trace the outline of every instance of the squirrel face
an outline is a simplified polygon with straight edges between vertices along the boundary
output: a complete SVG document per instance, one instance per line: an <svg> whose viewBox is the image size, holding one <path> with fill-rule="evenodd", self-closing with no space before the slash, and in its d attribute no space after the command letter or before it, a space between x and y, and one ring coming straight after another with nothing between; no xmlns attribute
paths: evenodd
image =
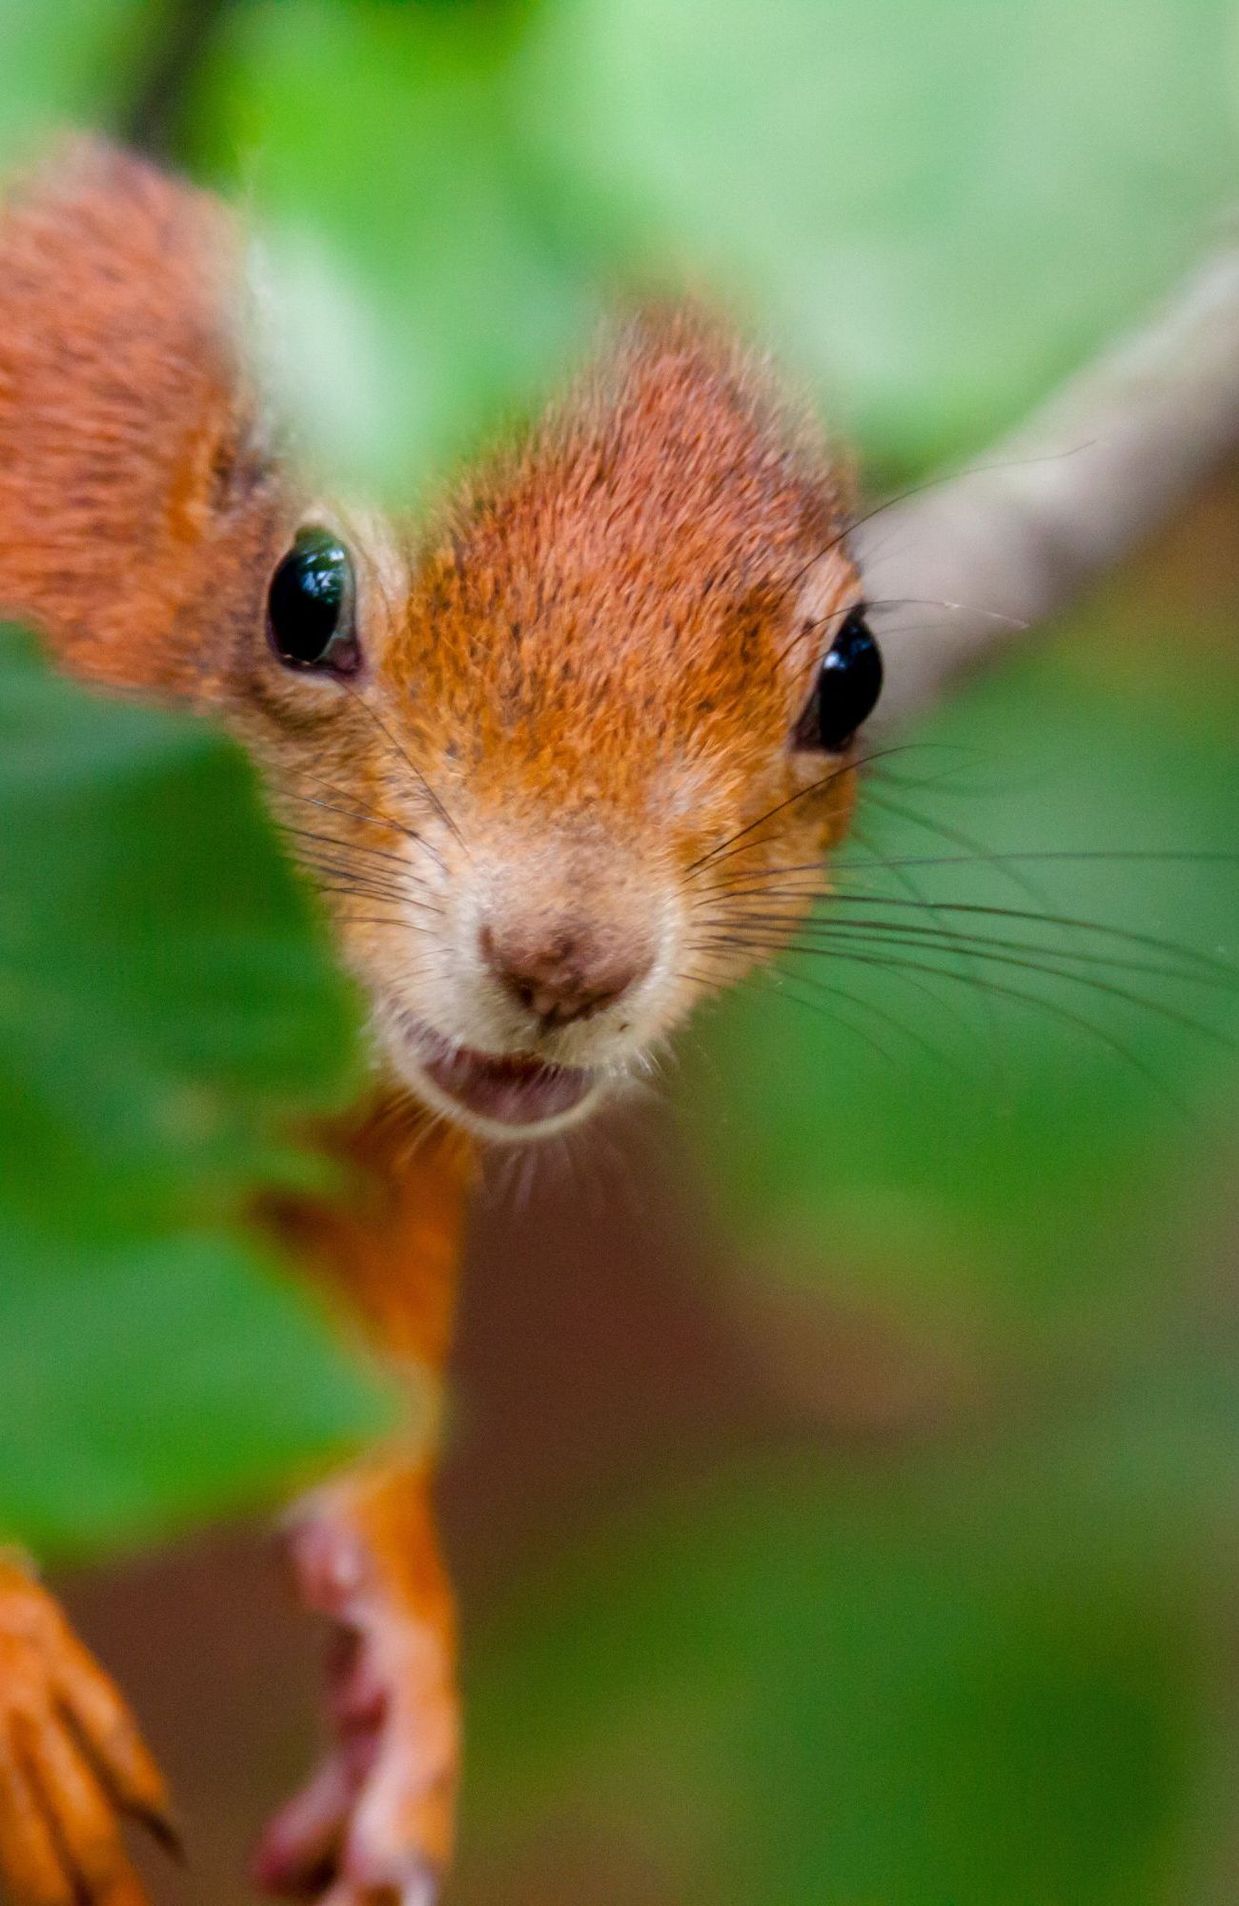
<svg viewBox="0 0 1239 1906"><path fill-rule="evenodd" d="M65 666L97 681L222 712L259 762L277 815L333 914L343 955L368 994L377 1041L396 1077L443 1114L496 1137L554 1129L643 1068L700 995L729 986L785 941L824 882L823 857L847 828L856 782L855 736L876 697L881 674L844 540L848 502L833 466L753 362L720 327L689 311L637 317L523 443L479 469L420 531L339 515L294 493L245 358L245 250L224 208L137 160L79 141L16 192L0 221L0 599L40 624Z"/></svg>
<svg viewBox="0 0 1239 1906"><path fill-rule="evenodd" d="M521 448L481 470L418 543L375 521L326 521L312 510L270 587L267 645L257 648L242 696L247 734L267 771L275 805L331 906L346 958L369 994L376 1037L399 1077L435 1109L490 1137L522 1137L563 1127L644 1066L699 996L731 984L794 929L817 885L810 872L846 828L855 790L852 728L876 693L876 655L859 620L859 583L842 544L842 505L835 482L737 348L700 320L682 314L638 321ZM869 663L868 683L823 675L823 657L839 662L841 630Z"/></svg>

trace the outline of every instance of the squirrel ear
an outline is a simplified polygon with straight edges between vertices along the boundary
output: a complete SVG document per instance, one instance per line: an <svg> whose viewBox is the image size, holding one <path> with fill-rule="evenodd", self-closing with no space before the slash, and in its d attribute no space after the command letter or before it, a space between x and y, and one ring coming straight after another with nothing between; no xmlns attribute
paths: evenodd
<svg viewBox="0 0 1239 1906"><path fill-rule="evenodd" d="M0 214L0 607L43 628L61 659L77 672L123 687L208 696L226 671L242 620L258 615L277 528L279 488L272 460L261 444L258 407L243 365L244 248L230 217L216 200L101 142L74 139L14 188Z"/></svg>

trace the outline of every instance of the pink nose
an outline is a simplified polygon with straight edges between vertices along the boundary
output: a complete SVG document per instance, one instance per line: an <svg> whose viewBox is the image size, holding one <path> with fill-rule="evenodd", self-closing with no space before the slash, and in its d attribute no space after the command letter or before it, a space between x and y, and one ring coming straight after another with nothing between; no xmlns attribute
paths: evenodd
<svg viewBox="0 0 1239 1906"><path fill-rule="evenodd" d="M585 928L568 928L527 938L517 929L502 931L485 925L480 934L481 951L501 985L517 1003L551 1029L591 1017L617 1001L647 974L651 961L644 946L611 938L605 941Z"/></svg>

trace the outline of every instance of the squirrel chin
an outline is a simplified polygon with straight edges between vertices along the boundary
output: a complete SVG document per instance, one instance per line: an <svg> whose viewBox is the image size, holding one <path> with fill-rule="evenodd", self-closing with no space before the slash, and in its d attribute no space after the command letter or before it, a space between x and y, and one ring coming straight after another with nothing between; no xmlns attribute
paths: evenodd
<svg viewBox="0 0 1239 1906"><path fill-rule="evenodd" d="M406 1086L432 1111L485 1140L507 1145L534 1142L561 1132L588 1116L602 1100L607 1075L597 1070L556 1064L531 1053L492 1054L469 1048L403 1016L397 1026L388 1029L387 1048Z"/></svg>

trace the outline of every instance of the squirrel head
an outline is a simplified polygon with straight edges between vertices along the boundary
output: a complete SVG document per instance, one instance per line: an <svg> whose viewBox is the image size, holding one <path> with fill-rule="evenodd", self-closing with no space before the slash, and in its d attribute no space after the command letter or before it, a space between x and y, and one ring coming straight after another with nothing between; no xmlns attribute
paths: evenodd
<svg viewBox="0 0 1239 1906"><path fill-rule="evenodd" d="M824 880L823 857L845 831L855 794L857 733L876 696L881 674L845 541L849 501L837 470L755 361L721 327L694 311L653 311L620 326L572 390L521 443L484 465L416 531L296 496L243 362L244 246L222 206L142 162L90 141L73 143L11 197L0 224L0 601L42 623L65 665L97 680L221 710L258 760L278 816L333 915L345 959L369 996L377 1040L397 1078L441 1113L496 1137L554 1129L642 1070L701 995L732 985L788 938Z"/></svg>
<svg viewBox="0 0 1239 1906"><path fill-rule="evenodd" d="M880 669L843 539L845 504L831 466L781 405L764 374L725 334L694 314L671 312L633 320L526 442L478 470L423 535L311 507L289 537L234 697L283 822L330 904L347 961L369 994L378 1041L401 1080L434 1108L488 1136L525 1137L567 1124L643 1068L701 995L729 986L788 937L821 884L812 871L845 830L855 795L854 733L876 695Z"/></svg>

